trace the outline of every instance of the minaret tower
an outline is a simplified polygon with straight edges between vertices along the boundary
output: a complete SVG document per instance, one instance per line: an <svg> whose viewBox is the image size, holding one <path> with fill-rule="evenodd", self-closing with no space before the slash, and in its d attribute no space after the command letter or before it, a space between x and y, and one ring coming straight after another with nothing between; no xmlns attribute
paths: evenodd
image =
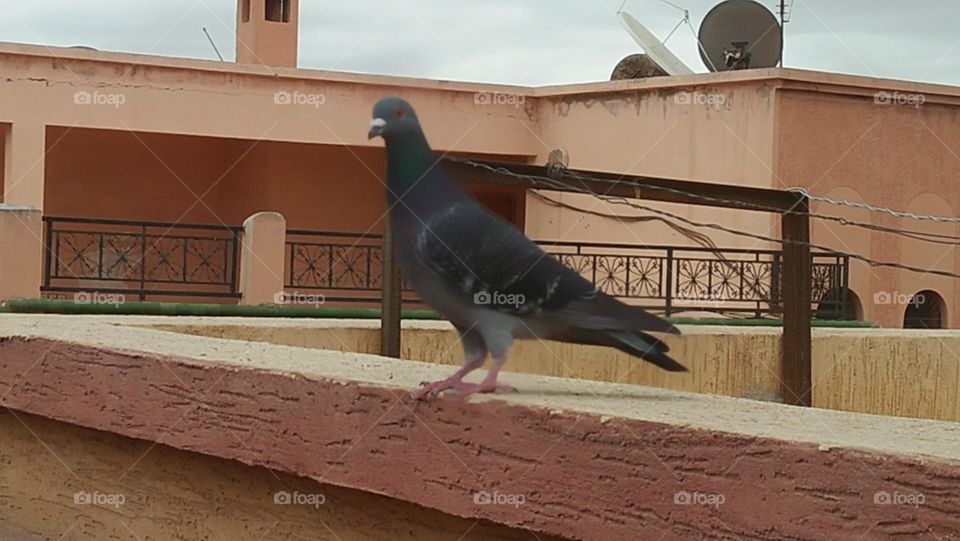
<svg viewBox="0 0 960 541"><path fill-rule="evenodd" d="M236 62L242 64L257 64L284 67L297 67L298 39L298 0L238 0L236 44Z"/></svg>

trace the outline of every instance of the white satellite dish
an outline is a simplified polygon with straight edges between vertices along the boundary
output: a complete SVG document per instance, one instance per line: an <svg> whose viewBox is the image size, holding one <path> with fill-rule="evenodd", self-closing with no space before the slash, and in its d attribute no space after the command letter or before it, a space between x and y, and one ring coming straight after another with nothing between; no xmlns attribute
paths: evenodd
<svg viewBox="0 0 960 541"><path fill-rule="evenodd" d="M622 23L628 32L643 49L645 53L670 76L692 74L695 73L675 55L650 31L636 19L624 11L619 11L618 15Z"/></svg>

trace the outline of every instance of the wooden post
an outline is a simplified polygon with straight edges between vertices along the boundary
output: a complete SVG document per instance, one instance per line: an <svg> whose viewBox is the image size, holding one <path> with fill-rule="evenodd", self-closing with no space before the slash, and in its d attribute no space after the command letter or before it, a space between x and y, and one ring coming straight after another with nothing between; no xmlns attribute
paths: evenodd
<svg viewBox="0 0 960 541"><path fill-rule="evenodd" d="M783 255L782 265L783 273L783 329L781 345L782 355L780 376L784 402L791 405L810 406L812 402L811 335L811 257L809 243L810 233L807 199L801 195L792 209L794 213L783 215L782 223Z"/></svg>
<svg viewBox="0 0 960 541"><path fill-rule="evenodd" d="M400 267L390 220L387 219L383 239L382 300L381 317L381 343L380 354L384 356L396 358L400 358L401 332L401 313L402 287Z"/></svg>

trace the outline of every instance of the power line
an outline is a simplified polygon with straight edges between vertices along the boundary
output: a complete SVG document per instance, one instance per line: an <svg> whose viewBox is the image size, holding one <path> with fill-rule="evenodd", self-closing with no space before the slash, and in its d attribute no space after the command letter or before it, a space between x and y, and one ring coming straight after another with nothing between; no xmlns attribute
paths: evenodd
<svg viewBox="0 0 960 541"><path fill-rule="evenodd" d="M666 187L652 185L630 179L623 179L618 181L581 175L565 169L560 169L560 175L575 178L582 181L582 179L604 182L611 184L625 184L638 188L660 190L693 198L753 210L757 210L788 215L794 215L803 214L811 218L829 221L870 230L900 235L911 239L940 244L945 244L949 245L960 244L960 237L953 235L948 235L912 230L895 228L850 220L842 217L808 212L805 213L757 204L752 204L701 195ZM795 191L809 197L805 192Z"/></svg>
<svg viewBox="0 0 960 541"><path fill-rule="evenodd" d="M640 189L655 190L731 207L790 215L802 214L811 218L874 231L893 234L920 241L944 245L960 245L960 236L927 232L908 229L902 229L851 220L838 216L808 212L806 213L774 207L692 193L682 190L637 181L636 177L625 177L616 180L583 175L562 167L554 168L557 174L578 180L582 184L584 180L611 185L624 185ZM498 173L518 176L509 170L462 158L447 156L445 159ZM791 188L815 201L820 199L809 195L797 188ZM532 181L536 176L520 175L520 177Z"/></svg>
<svg viewBox="0 0 960 541"><path fill-rule="evenodd" d="M499 174L531 182L535 186L539 185L551 189L561 191L570 191L593 196L610 203L628 206L635 209L653 213L697 227L704 227L724 232L732 235L785 245L798 245L835 254L846 256L866 263L871 266L893 268L926 274L930 274L960 279L960 274L936 269L926 269L894 262L877 260L853 253L841 252L829 247L812 243L772 237L730 228L716 223L695 221L673 213L636 203L624 197L599 194L585 188L579 188L542 176L515 173L504 167L497 167L461 158L446 158L453 161L483 168ZM669 189L695 198L700 196L680 190ZM591 177L573 175L577 178L596 180Z"/></svg>
<svg viewBox="0 0 960 541"><path fill-rule="evenodd" d="M946 223L960 223L960 217L949 217L930 215L918 215L913 213L901 211L897 211L884 207L879 207L864 203L854 202L842 199L836 199L820 196L811 195L805 188L799 187L792 187L787 190L799 193L811 200L835 205L868 210L874 212L883 213L900 218L907 218L922 221L930 221Z"/></svg>

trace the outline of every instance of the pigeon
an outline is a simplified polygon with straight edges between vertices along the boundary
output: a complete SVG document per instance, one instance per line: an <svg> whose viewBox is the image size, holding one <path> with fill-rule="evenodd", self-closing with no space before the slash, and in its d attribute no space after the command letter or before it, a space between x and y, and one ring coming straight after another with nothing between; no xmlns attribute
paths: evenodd
<svg viewBox="0 0 960 541"><path fill-rule="evenodd" d="M386 180L388 213L402 272L425 303L453 324L459 334L465 354L465 364L453 374L442 381L424 382L412 394L415 399L430 400L449 390L462 399L475 393L516 392L514 388L497 381L514 339L538 339L612 347L672 372L686 371L685 367L667 355L668 346L648 332L679 334L679 330L670 323L639 308L624 303L603 292L585 278L544 251L514 226L482 207L459 183L446 173L428 143L412 106L402 98L388 97L375 104L367 138L382 137L386 147ZM463 382L464 376L482 366L489 354L493 362L481 383Z"/></svg>

